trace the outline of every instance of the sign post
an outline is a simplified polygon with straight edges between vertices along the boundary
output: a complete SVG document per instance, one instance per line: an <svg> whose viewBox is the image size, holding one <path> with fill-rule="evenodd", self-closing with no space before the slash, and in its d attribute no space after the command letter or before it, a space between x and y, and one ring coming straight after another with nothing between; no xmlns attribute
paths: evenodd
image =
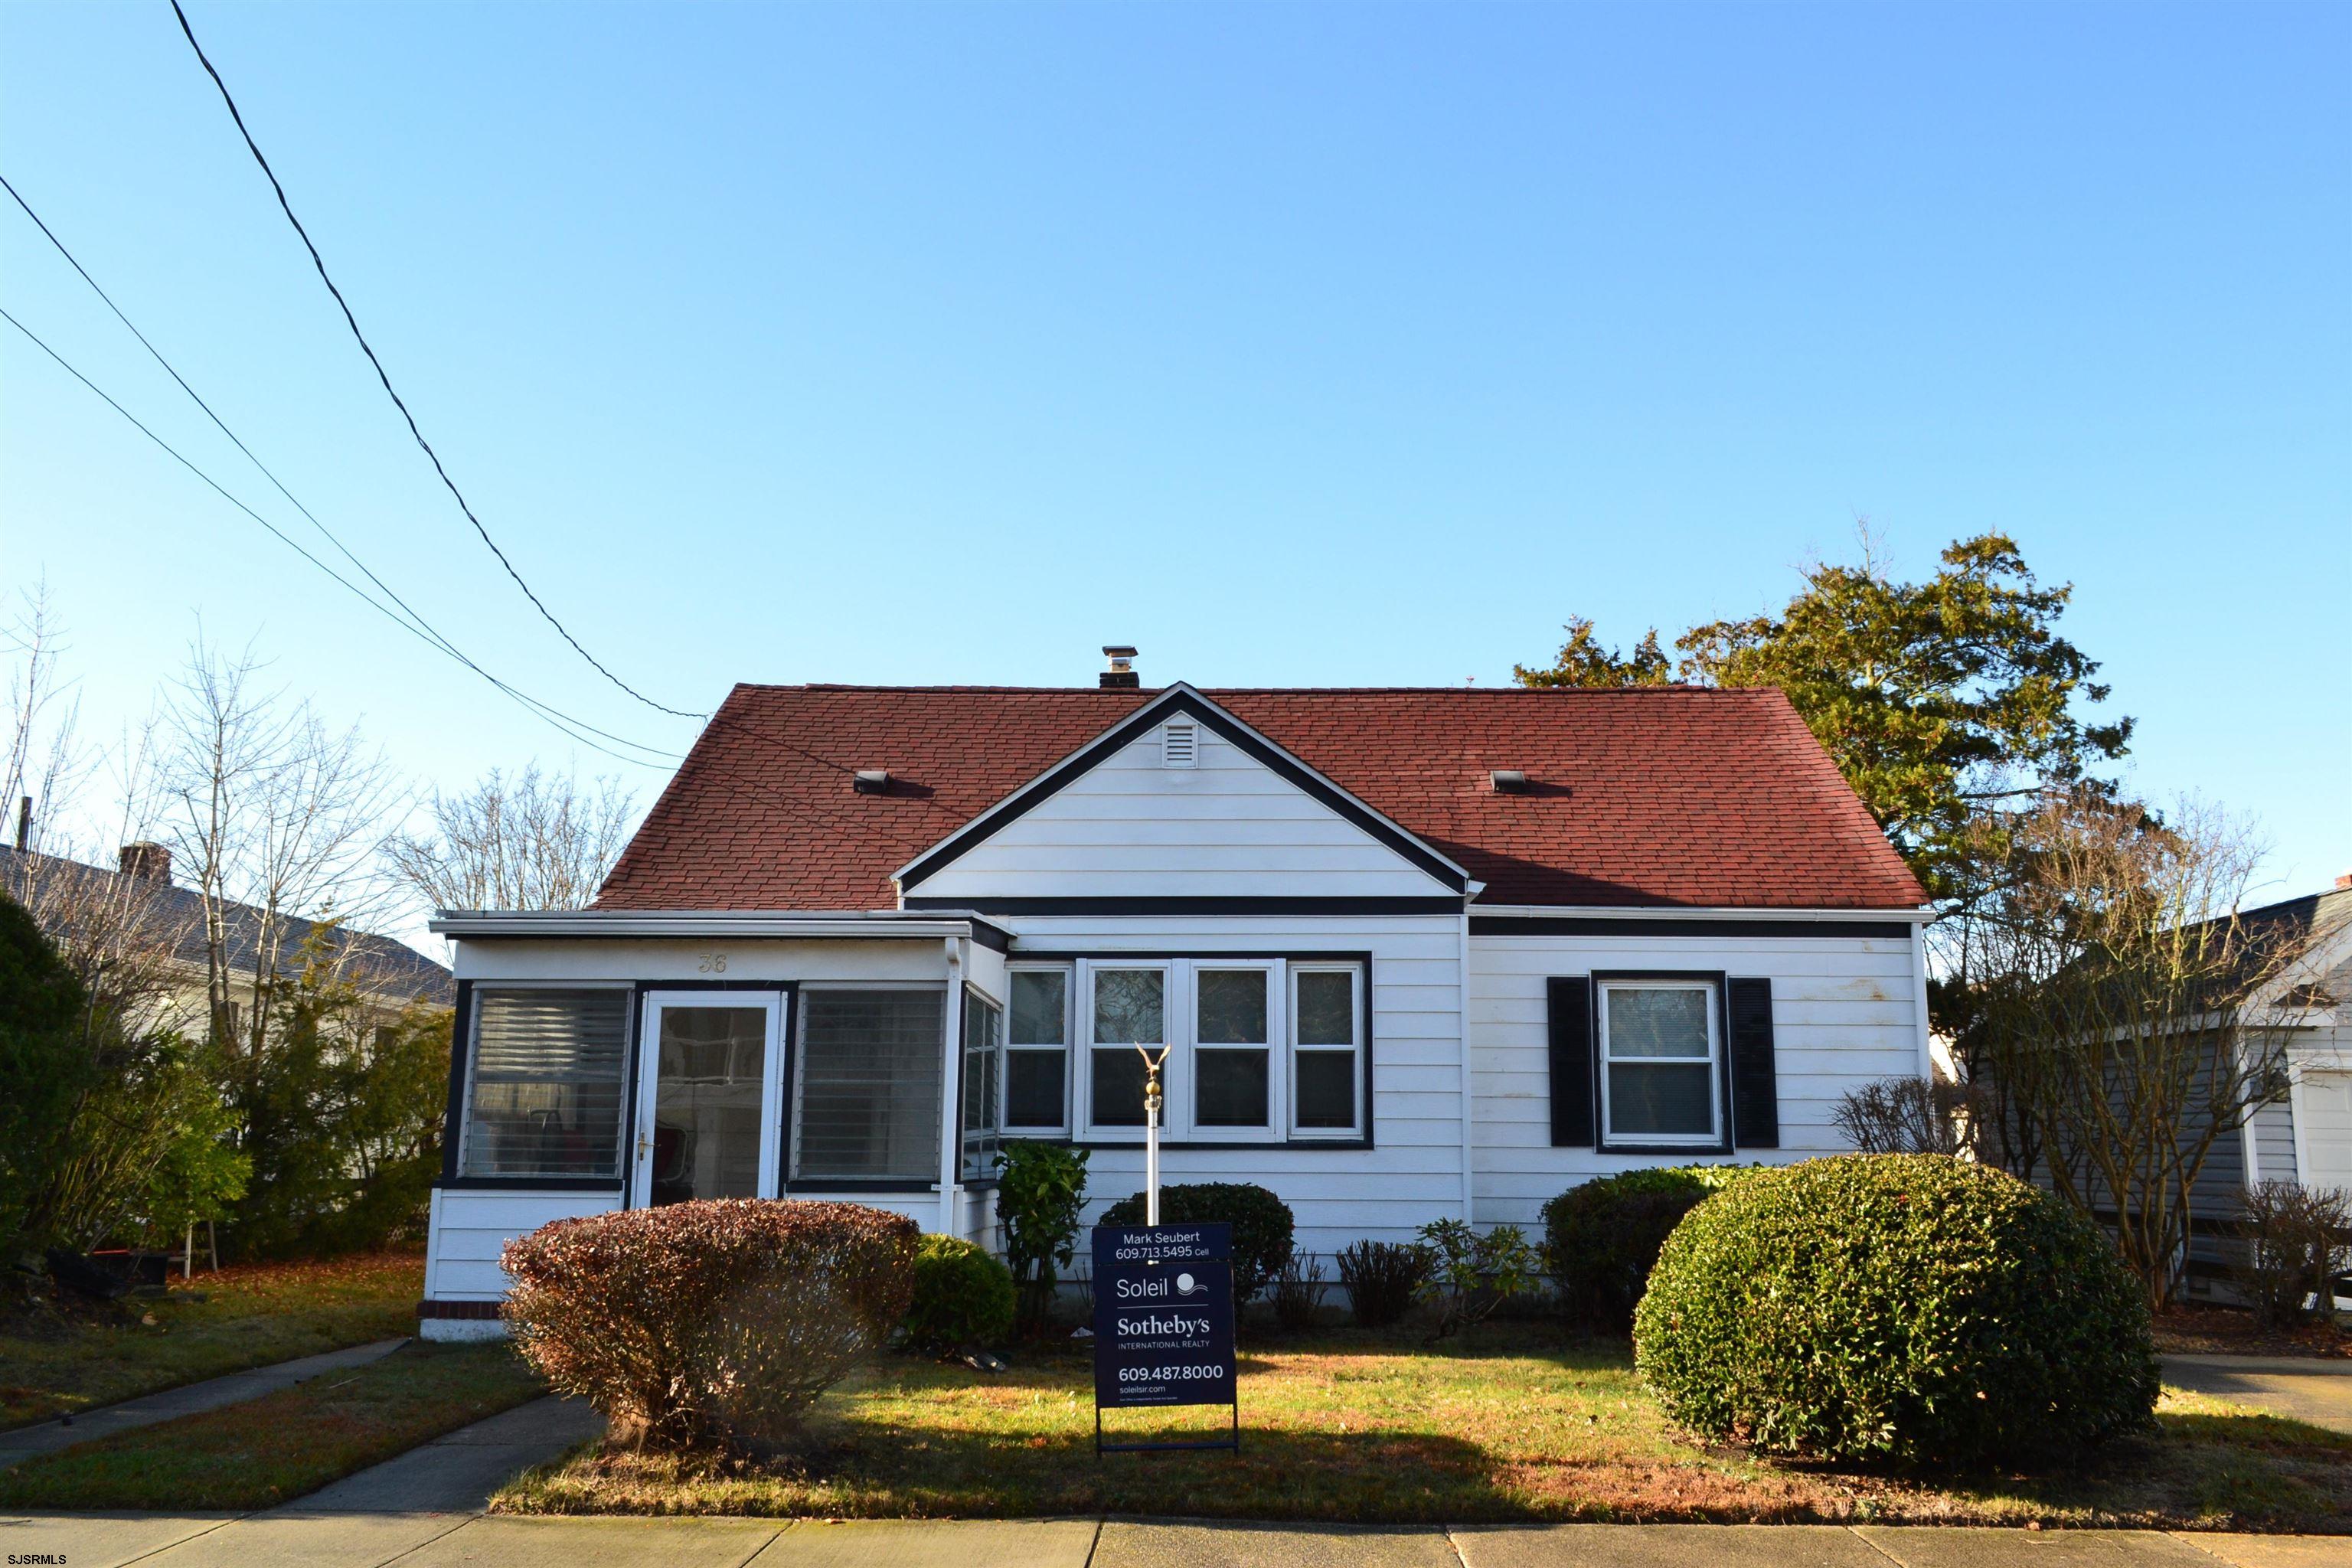
<svg viewBox="0 0 2352 1568"><path fill-rule="evenodd" d="M1238 1448L1238 1408L1230 1226L1216 1223L1188 1226L1098 1226L1093 1231L1094 1342L1097 1453ZM1104 1410L1218 1404L1233 1406L1229 1434L1204 1441L1105 1443L1101 1415Z"/></svg>

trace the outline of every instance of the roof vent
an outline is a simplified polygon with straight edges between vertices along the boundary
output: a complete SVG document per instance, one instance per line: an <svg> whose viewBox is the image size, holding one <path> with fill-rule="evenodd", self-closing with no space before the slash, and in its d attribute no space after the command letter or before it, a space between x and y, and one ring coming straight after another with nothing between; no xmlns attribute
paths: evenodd
<svg viewBox="0 0 2352 1568"><path fill-rule="evenodd" d="M1191 768L1197 764L1197 726L1189 722L1171 722L1164 725L1161 731L1163 766L1171 768Z"/></svg>
<svg viewBox="0 0 2352 1568"><path fill-rule="evenodd" d="M856 770L853 782L854 792L862 795L884 795L887 793L892 774L886 769Z"/></svg>
<svg viewBox="0 0 2352 1568"><path fill-rule="evenodd" d="M1522 770L1496 769L1489 773L1493 789L1499 794L1526 794L1530 786L1528 774Z"/></svg>
<svg viewBox="0 0 2352 1568"><path fill-rule="evenodd" d="M1099 688L1103 689L1134 689L1139 688L1139 679L1132 666L1138 650L1132 646L1110 645L1102 649L1108 662L1107 668L1099 675Z"/></svg>

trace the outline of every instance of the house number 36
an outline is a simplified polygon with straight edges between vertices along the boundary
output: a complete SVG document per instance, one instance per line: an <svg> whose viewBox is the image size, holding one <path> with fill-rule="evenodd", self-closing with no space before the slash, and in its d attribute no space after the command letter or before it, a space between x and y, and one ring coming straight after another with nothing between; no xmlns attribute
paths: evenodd
<svg viewBox="0 0 2352 1568"><path fill-rule="evenodd" d="M724 973L728 966L727 955L723 953L710 953L703 956L698 966L698 972L705 973Z"/></svg>

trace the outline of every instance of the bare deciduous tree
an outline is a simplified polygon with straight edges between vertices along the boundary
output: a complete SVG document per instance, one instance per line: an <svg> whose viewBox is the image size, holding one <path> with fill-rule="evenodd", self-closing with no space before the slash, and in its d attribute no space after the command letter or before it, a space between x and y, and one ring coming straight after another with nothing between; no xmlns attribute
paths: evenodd
<svg viewBox="0 0 2352 1568"><path fill-rule="evenodd" d="M432 831L421 836L397 836L387 845L386 858L401 879L435 909L551 910L583 908L592 900L625 844L634 800L608 778L585 788L575 774L543 774L534 763L510 782L494 768L467 794L435 796L430 808Z"/></svg>
<svg viewBox="0 0 2352 1568"><path fill-rule="evenodd" d="M1843 1094L1832 1113L1832 1123L1858 1152L1869 1153L1912 1153L1958 1154L1963 1145L1961 1112L1966 1096L1960 1088L1921 1078L1892 1078L1871 1082Z"/></svg>
<svg viewBox="0 0 2352 1568"><path fill-rule="evenodd" d="M2161 820L2143 807L2101 795L2053 795L2016 828L1999 907L1982 914L1978 934L1986 959L1978 1044L1979 1067L2032 1131L2039 1172L2063 1198L2114 1227L2124 1259L2143 1279L2153 1306L2168 1304L2182 1275L2189 1230L2189 1193L2216 1145L2259 1107L2284 1095L2283 1038L2253 998L2305 942L2240 920L2236 914L2261 854L2245 827L2212 808L2187 803Z"/></svg>
<svg viewBox="0 0 2352 1568"><path fill-rule="evenodd" d="M356 728L333 731L306 701L288 702L281 692L258 688L259 667L250 651L228 657L199 637L164 708L165 773L173 847L201 899L210 1005L216 1036L226 1048L252 1062L261 1057L291 958L296 920L361 921L383 910L391 889L373 872L388 825L403 803L403 784L385 758L365 746Z"/></svg>

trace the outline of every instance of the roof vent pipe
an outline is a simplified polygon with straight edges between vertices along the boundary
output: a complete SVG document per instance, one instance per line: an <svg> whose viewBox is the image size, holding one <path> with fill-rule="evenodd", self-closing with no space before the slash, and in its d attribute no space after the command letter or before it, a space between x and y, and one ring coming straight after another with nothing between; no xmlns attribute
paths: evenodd
<svg viewBox="0 0 2352 1568"><path fill-rule="evenodd" d="M1108 662L1107 668L1097 679L1101 689L1137 689L1139 686L1139 679L1132 666L1138 650L1132 646L1108 645L1102 649Z"/></svg>

